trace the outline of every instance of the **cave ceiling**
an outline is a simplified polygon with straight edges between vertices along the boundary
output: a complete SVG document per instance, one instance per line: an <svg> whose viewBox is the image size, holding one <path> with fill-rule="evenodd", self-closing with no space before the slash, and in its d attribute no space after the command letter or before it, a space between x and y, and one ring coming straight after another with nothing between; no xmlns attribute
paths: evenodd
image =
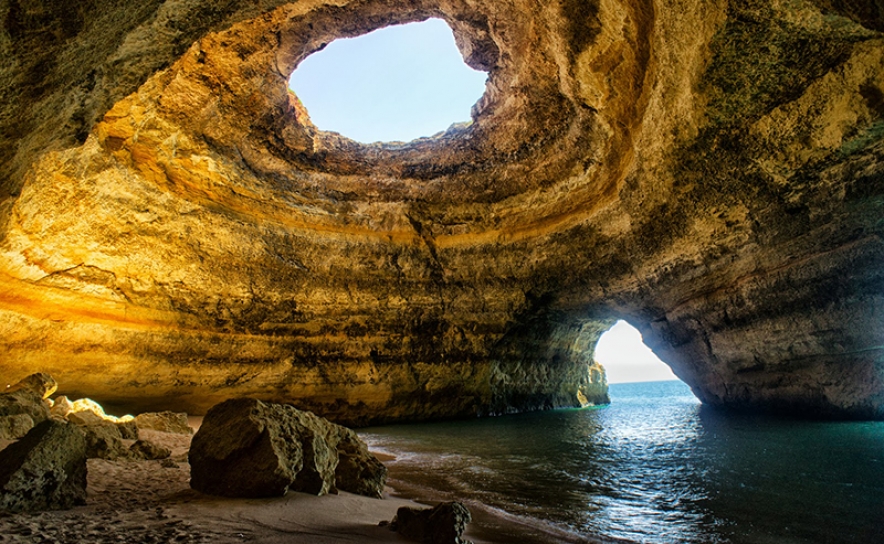
<svg viewBox="0 0 884 544"><path fill-rule="evenodd" d="M200 412L224 398L246 395L294 403L343 422L358 424L543 409L605 400L604 374L592 360L593 344L617 318L639 327L648 343L707 404L828 417L884 418L884 34L884 8L837 1L728 2L713 0L507 2L440 1L146 2L133 6L101 0L72 3L48 0L0 5L0 50L8 60L0 71L0 368L10 383L35 371L50 372L70 394L89 395L128 409L171 407ZM472 122L408 143L361 144L316 128L286 81L299 62L331 41L430 17L442 18L451 26L466 63L489 74L485 94L473 108Z"/></svg>

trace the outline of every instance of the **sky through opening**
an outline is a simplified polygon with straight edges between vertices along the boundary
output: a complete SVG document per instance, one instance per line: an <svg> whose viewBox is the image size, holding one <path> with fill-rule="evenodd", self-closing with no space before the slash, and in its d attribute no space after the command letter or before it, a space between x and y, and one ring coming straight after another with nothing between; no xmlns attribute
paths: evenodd
<svg viewBox="0 0 884 544"><path fill-rule="evenodd" d="M324 49L304 59L290 78L289 85L306 107L314 125L323 130L336 132L362 143L381 141L407 141L444 131L453 123L470 122L470 109L484 92L487 74L468 67L457 49L451 28L441 19L429 19L423 22L386 27L356 38L335 40Z"/></svg>
<svg viewBox="0 0 884 544"><path fill-rule="evenodd" d="M613 327L601 336L595 349L595 359L605 368L608 383L620 383L672 380L678 379L667 365L660 360L642 341L641 333L625 321L620 320Z"/></svg>

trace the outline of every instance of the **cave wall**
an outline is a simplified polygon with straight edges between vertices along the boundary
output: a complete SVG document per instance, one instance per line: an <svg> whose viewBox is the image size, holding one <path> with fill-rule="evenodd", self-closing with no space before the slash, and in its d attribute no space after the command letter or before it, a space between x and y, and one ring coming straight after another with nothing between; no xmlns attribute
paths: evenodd
<svg viewBox="0 0 884 544"><path fill-rule="evenodd" d="M605 372L591 361L597 337L618 318L627 318L705 403L831 417L884 418L884 279L881 274L884 182L884 41L881 10L831 2L618 1L535 3L514 0L487 6L465 0L322 2L153 2L131 8L96 0L87 4L9 2L1 8L0 50L11 60L0 75L0 305L0 374L11 382L33 371L50 371L66 393L89 395L129 409L176 407L199 413L221 399L242 394L286 401L351 424L511 412L606 402ZM486 93L474 109L472 124L408 144L362 145L316 129L286 83L296 63L331 40L430 16L446 18L468 63L490 72Z"/></svg>

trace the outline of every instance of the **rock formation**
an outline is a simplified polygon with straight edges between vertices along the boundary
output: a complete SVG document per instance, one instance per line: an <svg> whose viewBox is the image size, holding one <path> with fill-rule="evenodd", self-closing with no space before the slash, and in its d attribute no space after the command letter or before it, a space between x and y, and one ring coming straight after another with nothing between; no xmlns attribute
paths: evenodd
<svg viewBox="0 0 884 544"><path fill-rule="evenodd" d="M143 440L139 439L130 446L128 450L129 457L134 459L157 460L165 459L169 458L171 454L171 450L148 440Z"/></svg>
<svg viewBox="0 0 884 544"><path fill-rule="evenodd" d="M603 330L622 317L640 329L647 344L708 404L836 417L884 418L884 101L884 13L872 3L831 1L622 0L474 2L463 0L277 0L120 3L94 0L82 4L8 2L0 31L0 237L0 374L11 379L46 370L67 385L63 393L122 403L137 411L159 407L201 412L222 399L244 395L291 403L342 422L359 423L496 413L605 401L604 373L592 362L593 347ZM285 82L298 62L333 39L431 16L447 20L467 63L490 74L470 125L409 143L365 146L315 128Z"/></svg>
<svg viewBox="0 0 884 544"><path fill-rule="evenodd" d="M46 374L38 373L26 377L0 393L0 440L18 439L26 435L33 427L49 418L51 414L49 404L44 400L55 391L56 384L52 378Z"/></svg>
<svg viewBox="0 0 884 544"><path fill-rule="evenodd" d="M444 502L430 509L418 509L406 507L399 508L396 516L390 525L391 529L408 539L427 544L472 544L467 540L463 540L461 536L465 530L467 524L471 522L471 516L469 510L460 502Z"/></svg>
<svg viewBox="0 0 884 544"><path fill-rule="evenodd" d="M183 434L188 435L193 434L193 429L189 426L186 413L165 411L157 413L150 412L139 414L134 419L135 424L138 429L147 429L177 434Z"/></svg>
<svg viewBox="0 0 884 544"><path fill-rule="evenodd" d="M210 494L233 497L264 497L283 496L289 490L321 495L340 490L381 498L386 478L386 469L368 450L366 445L350 430L288 405L265 403L252 399L231 399L217 405L209 410L198 432L194 435L189 453L191 469L191 488Z"/></svg>
<svg viewBox="0 0 884 544"><path fill-rule="evenodd" d="M53 420L47 420L34 427L25 437L0 451L0 511L14 512L65 509L85 503L86 495L86 446L83 436L74 425Z"/></svg>

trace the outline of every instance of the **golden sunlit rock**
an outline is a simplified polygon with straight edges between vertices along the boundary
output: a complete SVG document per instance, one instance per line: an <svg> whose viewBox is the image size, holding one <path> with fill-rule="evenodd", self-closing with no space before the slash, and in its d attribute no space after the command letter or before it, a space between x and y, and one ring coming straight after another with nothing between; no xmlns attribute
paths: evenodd
<svg viewBox="0 0 884 544"><path fill-rule="evenodd" d="M10 11L0 45L7 54L0 87L0 372L11 382L37 371L51 373L71 398L86 395L128 410L167 409L201 412L223 399L243 395L283 402L350 424L495 413L606 402L606 382L591 358L596 341L619 317L627 320L705 403L840 417L884 418L884 276L884 165L884 23L866 12L819 1L784 3L585 1L477 3L456 0L401 2L260 2L120 5L99 0L90 6ZM489 72L489 84L470 125L402 145L362 145L313 127L286 80L299 61L331 40L431 16L448 20L468 63Z"/></svg>

